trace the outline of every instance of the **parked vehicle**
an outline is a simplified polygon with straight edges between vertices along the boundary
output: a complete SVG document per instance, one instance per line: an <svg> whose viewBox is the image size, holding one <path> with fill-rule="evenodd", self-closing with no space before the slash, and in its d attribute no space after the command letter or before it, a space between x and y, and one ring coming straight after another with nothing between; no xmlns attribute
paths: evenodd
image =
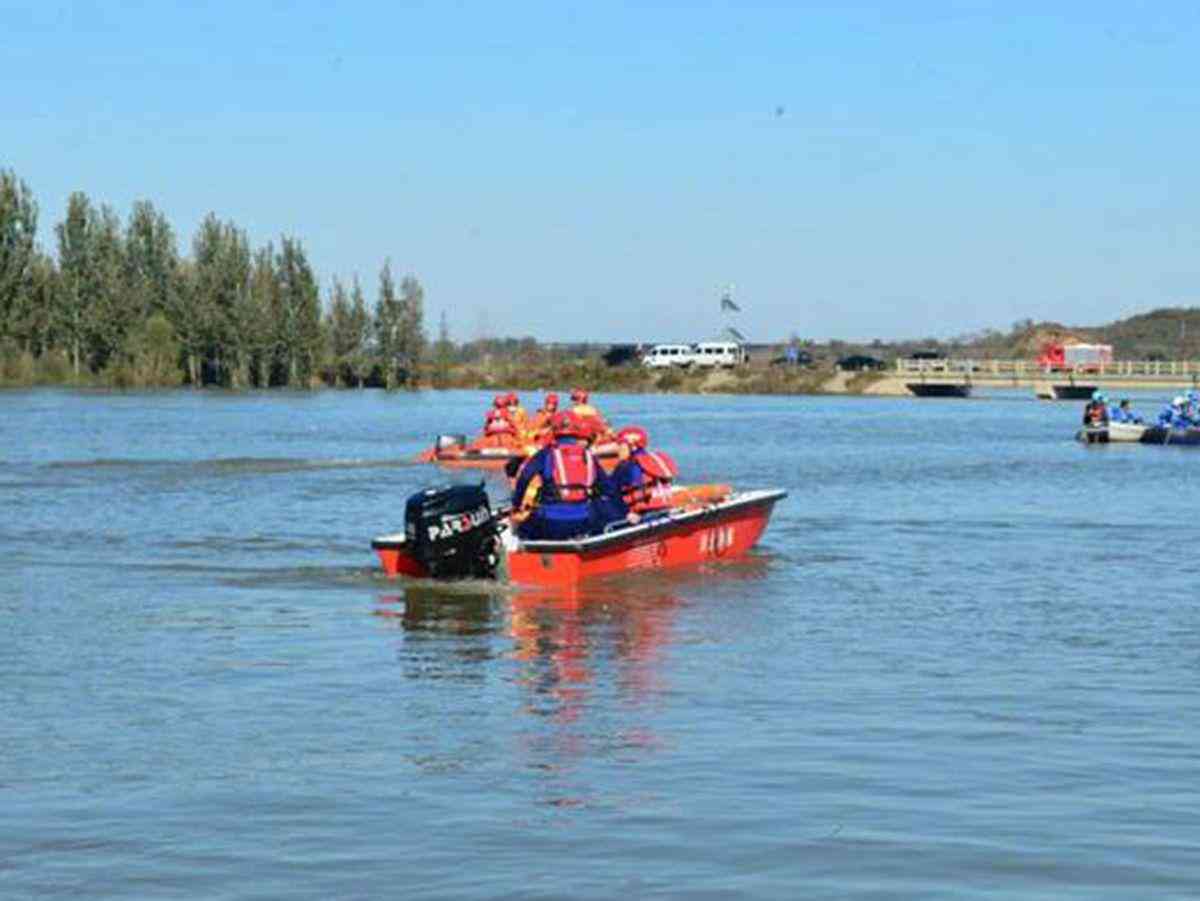
<svg viewBox="0 0 1200 901"><path fill-rule="evenodd" d="M639 360L639 348L635 345L624 344L622 345L614 345L602 356L607 366L618 366Z"/></svg>
<svg viewBox="0 0 1200 901"><path fill-rule="evenodd" d="M921 371L930 372L946 371L949 367L949 362L943 353L936 350L928 349L924 350L916 350L909 355L908 359L919 364Z"/></svg>
<svg viewBox="0 0 1200 901"><path fill-rule="evenodd" d="M860 354L861 355L852 355L840 358L837 362L837 367L843 371L853 371L880 370L884 369L886 365L884 361L874 357Z"/></svg>
<svg viewBox="0 0 1200 901"><path fill-rule="evenodd" d="M745 363L748 357L742 346L735 342L702 342L692 346L693 364L699 367L733 367Z"/></svg>
<svg viewBox="0 0 1200 901"><path fill-rule="evenodd" d="M1111 345L1097 344L1065 344L1051 341L1043 346L1037 360L1038 365L1048 372L1061 371L1071 371L1098 372L1102 365L1112 364L1113 357Z"/></svg>
<svg viewBox="0 0 1200 901"><path fill-rule="evenodd" d="M812 365L814 361L812 354L804 350L797 350L792 355L786 354L774 357L770 361L770 365L774 366L779 365L789 365L801 367L806 367Z"/></svg>
<svg viewBox="0 0 1200 901"><path fill-rule="evenodd" d="M642 359L643 365L653 368L690 367L695 360L692 347L688 345L678 344L660 344L653 347Z"/></svg>

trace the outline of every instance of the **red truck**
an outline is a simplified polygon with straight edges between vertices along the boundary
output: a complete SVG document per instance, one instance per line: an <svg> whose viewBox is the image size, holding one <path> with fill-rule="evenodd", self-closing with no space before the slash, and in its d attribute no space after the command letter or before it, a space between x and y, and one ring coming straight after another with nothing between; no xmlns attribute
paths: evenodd
<svg viewBox="0 0 1200 901"><path fill-rule="evenodd" d="M1051 342L1043 345L1037 360L1038 365L1048 372L1066 371L1075 372L1099 372L1102 366L1112 364L1112 346L1100 344L1086 344L1082 343L1066 344L1058 342Z"/></svg>

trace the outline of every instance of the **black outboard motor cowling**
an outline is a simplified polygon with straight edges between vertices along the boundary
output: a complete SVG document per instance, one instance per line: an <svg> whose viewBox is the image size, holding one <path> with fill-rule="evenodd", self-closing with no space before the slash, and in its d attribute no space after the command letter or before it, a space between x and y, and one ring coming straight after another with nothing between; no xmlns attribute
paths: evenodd
<svg viewBox="0 0 1200 901"><path fill-rule="evenodd" d="M406 541L413 556L424 564L434 578L494 578L498 559L497 537L498 526L486 492L481 485L454 485L427 489L411 496L406 502L405 519Z"/></svg>

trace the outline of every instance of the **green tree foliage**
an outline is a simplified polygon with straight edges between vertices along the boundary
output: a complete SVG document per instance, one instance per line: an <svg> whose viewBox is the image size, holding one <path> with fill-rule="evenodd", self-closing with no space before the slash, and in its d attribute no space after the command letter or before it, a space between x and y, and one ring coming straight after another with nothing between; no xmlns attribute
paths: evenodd
<svg viewBox="0 0 1200 901"><path fill-rule="evenodd" d="M234 387L253 386L268 387L276 349L272 314L277 302L278 285L275 274L274 247L269 244L254 253L250 271L249 286L236 313L239 332L240 351Z"/></svg>
<svg viewBox="0 0 1200 901"><path fill-rule="evenodd" d="M317 377L345 386L413 384L425 355L424 290L415 276L404 276L398 290L386 263L381 278L380 298L372 316L357 277L350 284L334 279L325 322L317 280L300 240L288 236L255 250L243 229L210 213L191 238L189 255L181 257L175 232L163 213L147 200L136 201L124 223L109 206L94 203L83 191L71 195L62 219L54 225L55 255L44 254L36 245L38 208L27 186L10 171L0 169L0 380L18 383L75 379L122 385L218 385L233 388L278 386L309 387Z"/></svg>
<svg viewBox="0 0 1200 901"><path fill-rule="evenodd" d="M32 266L35 258L35 241L38 217L38 207L27 185L9 170L0 170L0 340L12 334L14 313L29 292Z"/></svg>
<svg viewBox="0 0 1200 901"><path fill-rule="evenodd" d="M367 344L370 322L361 288L356 279L352 289L348 291L340 279L335 278L331 293L329 313L326 326L327 346L327 356L329 363L329 380L334 384L350 387L361 387L367 375L364 370L367 359Z"/></svg>
<svg viewBox="0 0 1200 901"><path fill-rule="evenodd" d="M155 209L151 202L143 200L134 204L125 232L125 273L126 289L141 320L158 313L166 314L177 306L175 295L179 287L179 257L174 232L164 215Z"/></svg>
<svg viewBox="0 0 1200 901"><path fill-rule="evenodd" d="M90 200L81 192L74 192L69 198L65 219L56 226L60 275L60 281L55 308L56 331L60 334L69 357L74 375L78 378L84 357L90 315L95 298L91 285L93 247L92 228L94 213Z"/></svg>
<svg viewBox="0 0 1200 901"><path fill-rule="evenodd" d="M119 218L109 206L105 205L97 210L93 209L93 217L88 233L90 248L88 276L85 280L91 294L86 320L87 324L89 366L94 371L100 370L121 350L130 331L140 318L135 299L129 293L124 279L125 255L124 238Z"/></svg>
<svg viewBox="0 0 1200 901"><path fill-rule="evenodd" d="M281 239L281 247L275 259L275 266L278 289L275 299L274 317L276 350L275 369L280 379L278 383L296 387L307 387L316 373L320 352L321 334L319 293L316 281L303 249L298 240L286 236Z"/></svg>
<svg viewBox="0 0 1200 901"><path fill-rule="evenodd" d="M449 382L450 368L453 361L453 345L450 338L446 313L443 309L439 317L438 338L434 347L434 359L433 386L440 389L448 386Z"/></svg>
<svg viewBox="0 0 1200 901"><path fill-rule="evenodd" d="M55 345L55 294L58 284L58 274L52 259L36 248L29 264L24 286L13 299L7 318L8 339L25 354L35 358L49 353Z"/></svg>
<svg viewBox="0 0 1200 901"><path fill-rule="evenodd" d="M193 243L193 258L195 269L195 294L192 298L199 326L201 348L208 381L225 386L240 387L237 383L238 374L245 371L245 360L252 352L244 345L239 313L243 312L250 289L251 252L247 235L230 222L222 223L211 213L202 223Z"/></svg>
<svg viewBox="0 0 1200 901"><path fill-rule="evenodd" d="M390 391L408 374L403 371L402 347L403 311L396 292L389 259L380 270L378 292L374 312L375 356L381 369L383 386Z"/></svg>
<svg viewBox="0 0 1200 901"><path fill-rule="evenodd" d="M388 260L380 273L379 289L374 314L375 350L383 384L389 390L400 385L415 386L418 380L427 342L424 327L424 291L419 281L411 275L403 277L398 295Z"/></svg>
<svg viewBox="0 0 1200 901"><path fill-rule="evenodd" d="M415 384L420 374L427 343L424 326L424 291L419 281L413 276L409 275L402 279L400 288L402 324L399 349L404 368L407 374L406 382L411 385Z"/></svg>
<svg viewBox="0 0 1200 901"><path fill-rule="evenodd" d="M128 337L120 360L112 370L110 379L117 387L171 387L179 385L181 378L179 366L180 347L172 325L163 313L155 312L135 326Z"/></svg>

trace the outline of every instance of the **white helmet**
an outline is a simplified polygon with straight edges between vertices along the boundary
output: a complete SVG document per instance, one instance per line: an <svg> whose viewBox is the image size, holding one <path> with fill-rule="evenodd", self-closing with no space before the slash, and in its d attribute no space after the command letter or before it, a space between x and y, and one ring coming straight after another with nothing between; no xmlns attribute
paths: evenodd
<svg viewBox="0 0 1200 901"><path fill-rule="evenodd" d="M1172 406L1181 407L1187 404L1187 399L1183 396L1176 396L1172 402Z"/></svg>

